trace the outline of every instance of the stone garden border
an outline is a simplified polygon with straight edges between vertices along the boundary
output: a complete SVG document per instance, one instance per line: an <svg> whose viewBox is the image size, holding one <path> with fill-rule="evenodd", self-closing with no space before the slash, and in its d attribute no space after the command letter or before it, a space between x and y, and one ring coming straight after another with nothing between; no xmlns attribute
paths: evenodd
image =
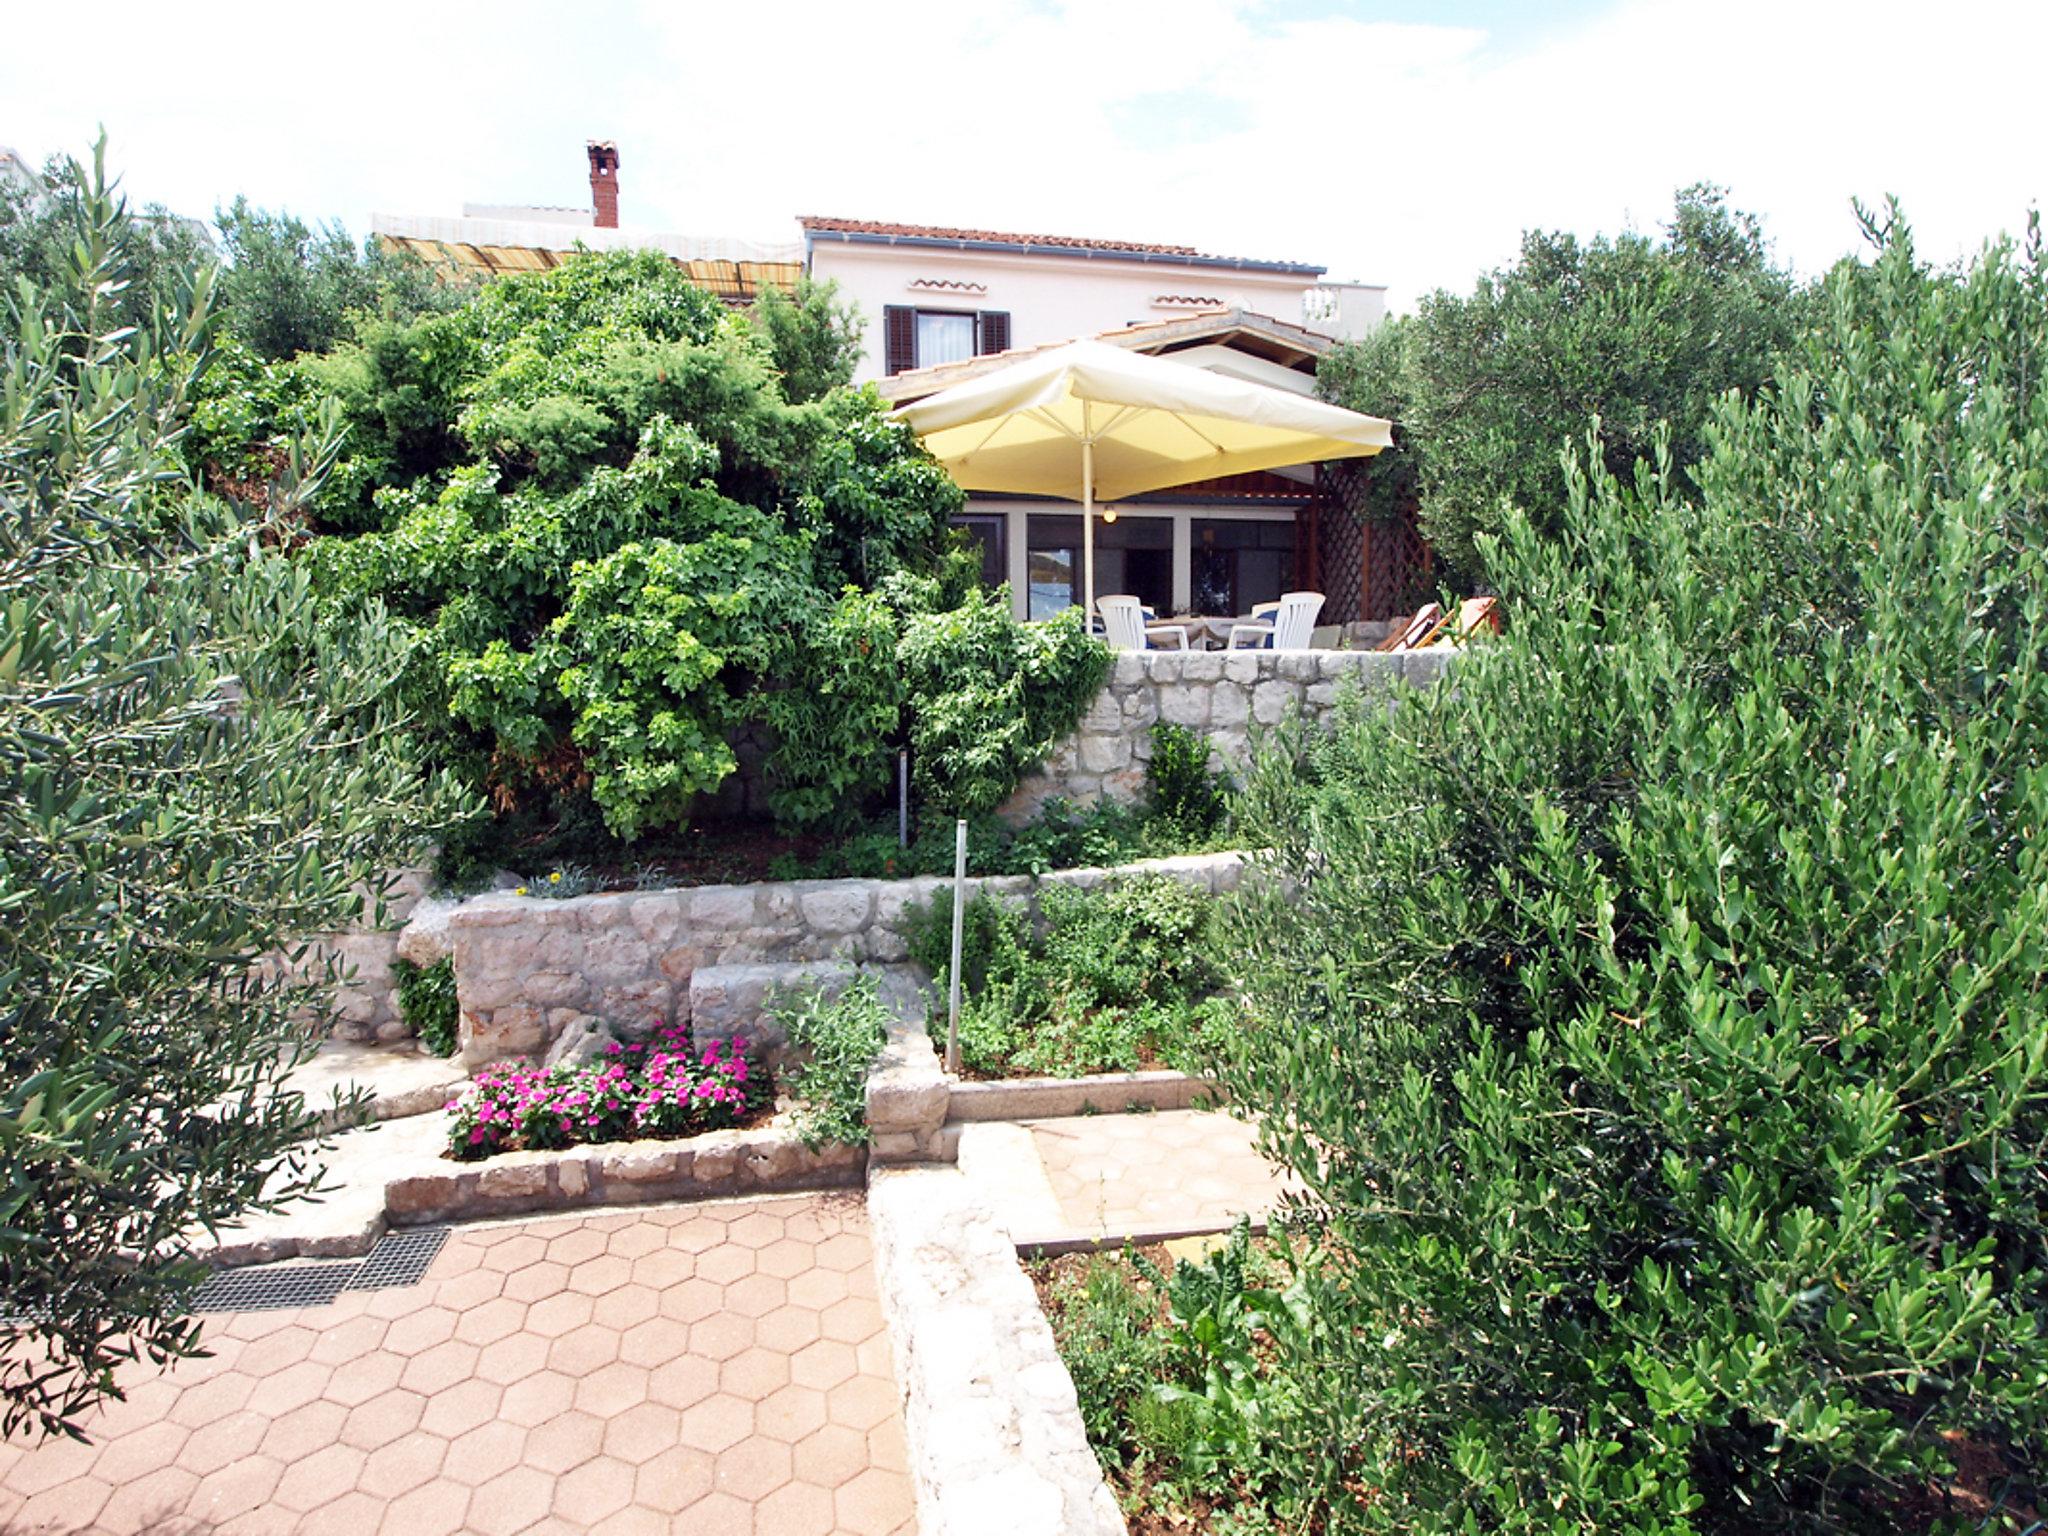
<svg viewBox="0 0 2048 1536"><path fill-rule="evenodd" d="M441 1168L393 1179L385 1185L385 1216L393 1226L414 1226L488 1217L751 1194L780 1193L860 1185L867 1165L867 1148L828 1143L810 1150L789 1129L772 1124L761 1127L710 1132L686 1139L615 1142L550 1151L504 1153L471 1165L445 1160Z"/></svg>
<svg viewBox="0 0 2048 1536"><path fill-rule="evenodd" d="M1168 1069L1067 1078L1037 1078L960 1081L951 1084L948 1120L955 1122L1003 1121L1071 1116L1089 1113L1117 1113L1139 1110L1157 1111L1185 1109L1206 1098L1220 1098L1220 1089L1208 1079Z"/></svg>
<svg viewBox="0 0 2048 1536"><path fill-rule="evenodd" d="M880 1303L888 1325L922 1536L1122 1536L1128 1529L1085 1433L1075 1390L1032 1284L1019 1266L1014 1239L1000 1216L975 1197L966 1176L951 1167L875 1168L869 1179L868 1209Z"/></svg>

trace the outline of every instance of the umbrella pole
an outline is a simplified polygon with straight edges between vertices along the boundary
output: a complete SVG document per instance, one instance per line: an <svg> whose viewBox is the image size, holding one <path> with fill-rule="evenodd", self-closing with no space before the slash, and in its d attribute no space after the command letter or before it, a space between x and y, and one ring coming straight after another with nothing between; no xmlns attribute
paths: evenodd
<svg viewBox="0 0 2048 1536"><path fill-rule="evenodd" d="M1084 629L1091 629L1095 619L1095 575L1093 517L1093 442L1085 437L1082 443L1083 486Z"/></svg>

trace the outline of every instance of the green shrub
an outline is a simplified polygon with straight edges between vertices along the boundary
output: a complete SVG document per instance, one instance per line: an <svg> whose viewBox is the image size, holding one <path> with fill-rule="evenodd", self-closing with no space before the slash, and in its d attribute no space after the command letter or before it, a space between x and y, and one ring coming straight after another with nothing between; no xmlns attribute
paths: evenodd
<svg viewBox="0 0 2048 1536"><path fill-rule="evenodd" d="M412 1028L415 1036L436 1056L449 1057L458 1044L459 1010L452 956L445 956L425 968L402 958L393 961L398 1007L401 1019Z"/></svg>
<svg viewBox="0 0 2048 1536"><path fill-rule="evenodd" d="M1106 1254L1091 1256L1079 1277L1064 1277L1049 1287L1048 1311L1061 1357L1072 1377L1088 1437L1107 1470L1121 1465L1132 1410L1148 1401L1167 1373L1168 1341L1160 1327L1159 1271L1137 1254L1124 1258Z"/></svg>
<svg viewBox="0 0 2048 1536"><path fill-rule="evenodd" d="M1556 535L1567 486L1560 451L1566 443L1596 436L1599 462L1623 475L1660 440L1683 468L1704 453L1703 431L1716 402L1731 389L1751 394L1768 380L1775 358L1796 338L1809 294L1774 262L1759 221L1728 206L1722 189L1702 184L1679 190L1663 238L1635 232L1586 240L1565 231L1527 230L1514 264L1479 276L1468 295L1439 290L1424 297L1415 311L1323 355L1316 372L1326 398L1398 421L1393 448L1359 465L1364 515L1377 521L1417 510L1439 560L1470 572L1492 573L1478 541L1500 531L1504 506L1518 506L1544 534Z"/></svg>
<svg viewBox="0 0 2048 1536"><path fill-rule="evenodd" d="M1894 223L1869 267L1846 265L1825 283L1825 323L1755 404L1723 403L1692 485L1660 463L1626 481L1575 474L1557 541L1516 519L1490 559L1516 622L1508 641L1468 652L1449 685L1388 711L1353 699L1328 742L1261 763L1240 807L1249 844L1275 849L1262 889L1237 902L1226 952L1241 960L1249 1018L1222 1062L1226 1087L1309 1186L1337 1259L1316 1305L1323 1327L1288 1365L1319 1429L1294 1447L1330 1532L1872 1532L1929 1526L1928 1487L1965 1456L2026 1504L2048 1426L2048 757L2048 267L2037 236L1950 277L1926 272Z"/></svg>
<svg viewBox="0 0 2048 1536"><path fill-rule="evenodd" d="M1175 829L1181 837L1198 842L1216 833L1225 816L1228 782L1210 767L1211 749L1207 738L1183 726L1160 721L1151 731L1151 756L1147 766L1147 815L1153 822Z"/></svg>
<svg viewBox="0 0 2048 1536"><path fill-rule="evenodd" d="M1089 1438L1133 1523L1155 1514L1166 1530L1188 1526L1241 1532L1306 1530L1303 1505L1285 1487L1290 1436L1301 1429L1299 1390L1274 1369L1277 1342L1313 1326L1307 1304L1314 1277L1284 1240L1275 1253L1256 1247L1242 1222L1228 1238L1199 1259L1183 1258L1164 1271L1141 1251L1093 1255L1077 1268L1056 1271L1044 1288L1047 1315L1077 1394ZM1205 1509L1219 1517L1213 1528L1194 1518Z"/></svg>
<svg viewBox="0 0 2048 1536"><path fill-rule="evenodd" d="M802 1061L785 1080L798 1105L792 1127L807 1146L814 1148L828 1141L860 1146L866 1143L865 1090L868 1069L887 1043L889 1017L871 976L862 975L841 995L829 1000L818 990L777 1001L772 1010L792 1044L806 1052Z"/></svg>
<svg viewBox="0 0 2048 1536"><path fill-rule="evenodd" d="M907 623L899 650L906 691L917 701L910 727L913 781L924 804L940 814L967 815L995 810L1023 773L1072 730L1108 675L1111 660L1108 648L1087 634L1078 609L1069 609L1047 622L1020 625L1010 617L1006 592L999 591L949 611L918 614Z"/></svg>
<svg viewBox="0 0 2048 1536"><path fill-rule="evenodd" d="M1156 822L1112 801L1081 806L1056 798L1046 801L1032 820L1016 828L987 813L969 818L968 870L969 876L1041 875L1056 869L1108 866L1192 851L1201 845L1181 836L1177 824ZM775 866L774 878L898 878L953 874L956 834L952 820L925 819L907 847L900 845L893 820L847 836L809 860L787 859Z"/></svg>
<svg viewBox="0 0 2048 1536"><path fill-rule="evenodd" d="M1207 892L1165 877L1142 877L1094 893L1056 884L1041 887L1038 927L1023 910L978 890L963 914L961 1062L970 1073L1072 1076L1139 1069L1151 1055L1184 1067L1193 1055L1193 1043L1216 1029L1218 1004L1211 997L1219 978L1211 948L1214 902ZM951 892L943 889L928 907L913 913L907 936L912 959L932 972L942 995L950 984Z"/></svg>

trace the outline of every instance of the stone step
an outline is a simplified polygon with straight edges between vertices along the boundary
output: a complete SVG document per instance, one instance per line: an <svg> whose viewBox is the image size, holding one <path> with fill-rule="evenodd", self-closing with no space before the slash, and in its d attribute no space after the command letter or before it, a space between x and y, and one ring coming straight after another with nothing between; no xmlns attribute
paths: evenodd
<svg viewBox="0 0 2048 1536"><path fill-rule="evenodd" d="M467 1084L470 1077L458 1058L440 1058L421 1052L414 1044L389 1045L329 1040L288 1074L285 1086L304 1095L309 1107L318 1110L331 1105L337 1093L345 1098L359 1092L368 1095L367 1113L355 1119L377 1121L414 1117L443 1109ZM332 1127L348 1118L326 1107L322 1122Z"/></svg>

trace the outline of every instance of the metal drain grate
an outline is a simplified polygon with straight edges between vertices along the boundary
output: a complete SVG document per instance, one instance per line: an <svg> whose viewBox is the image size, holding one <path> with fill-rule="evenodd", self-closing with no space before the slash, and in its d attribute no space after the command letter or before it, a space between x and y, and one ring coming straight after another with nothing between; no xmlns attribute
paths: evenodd
<svg viewBox="0 0 2048 1536"><path fill-rule="evenodd" d="M442 1248L449 1234L446 1227L430 1227L390 1233L381 1237L360 1265L357 1273L348 1283L348 1289L363 1290L412 1286L422 1279Z"/></svg>
<svg viewBox="0 0 2048 1536"><path fill-rule="evenodd" d="M216 1273L201 1285L189 1305L193 1312L232 1312L272 1310L329 1305L363 1266L355 1262L339 1263L265 1265Z"/></svg>

